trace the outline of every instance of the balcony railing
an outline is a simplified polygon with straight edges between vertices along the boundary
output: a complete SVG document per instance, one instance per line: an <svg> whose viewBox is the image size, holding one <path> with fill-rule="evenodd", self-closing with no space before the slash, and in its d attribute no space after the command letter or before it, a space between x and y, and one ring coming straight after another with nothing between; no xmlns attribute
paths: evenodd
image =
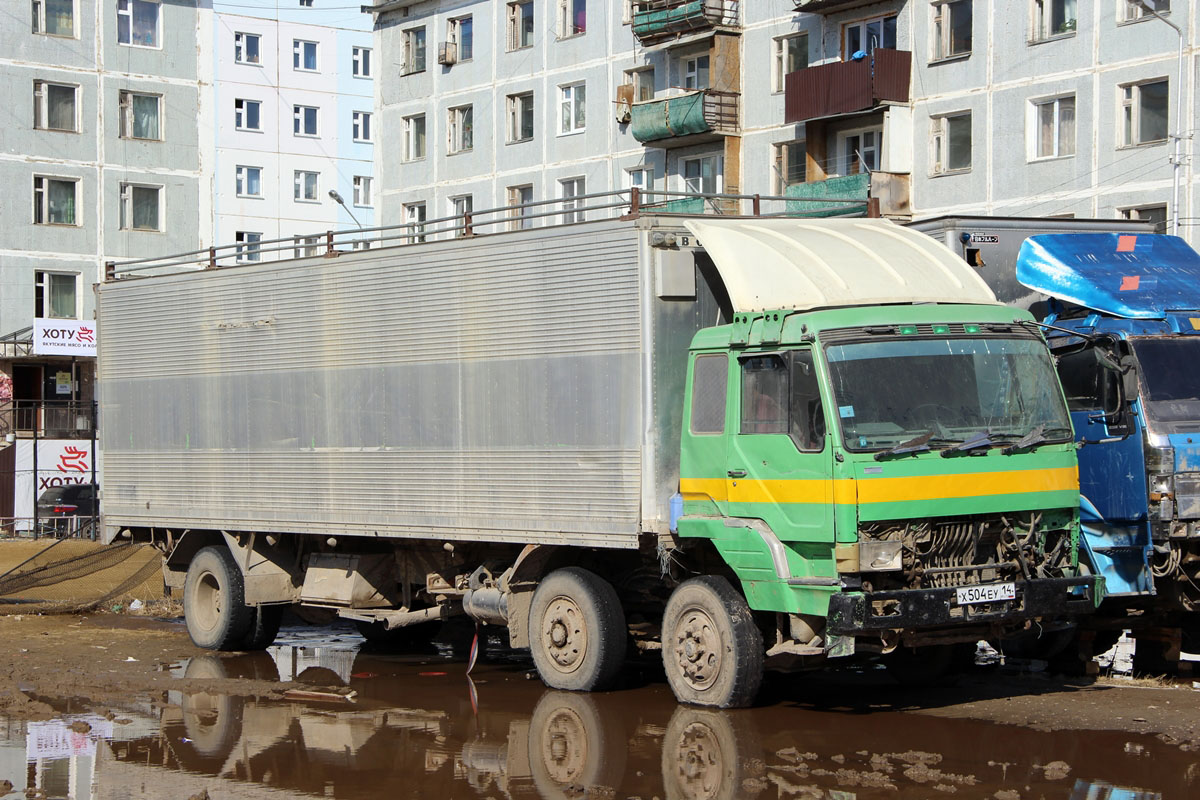
<svg viewBox="0 0 1200 800"><path fill-rule="evenodd" d="M860 60L835 62L805 68L788 74L785 79L785 122L790 124L842 114L871 109L882 102L908 103L910 95L911 52L877 48L868 56Z"/></svg>
<svg viewBox="0 0 1200 800"><path fill-rule="evenodd" d="M94 404L90 401L62 400L15 400L0 403L0 437L10 434L20 437L31 437L61 439L91 439L94 431Z"/></svg>
<svg viewBox="0 0 1200 800"><path fill-rule="evenodd" d="M642 0L633 4L632 32L642 46L655 44L671 38L711 30L717 27L734 28L739 24L738 11L739 3L728 0Z"/></svg>
<svg viewBox="0 0 1200 800"><path fill-rule="evenodd" d="M738 133L738 106L740 95L735 92L706 89L689 91L666 98L642 102L633 104L631 129L635 139L643 143L654 142L683 137L689 137L688 143L696 142L707 133L716 136Z"/></svg>

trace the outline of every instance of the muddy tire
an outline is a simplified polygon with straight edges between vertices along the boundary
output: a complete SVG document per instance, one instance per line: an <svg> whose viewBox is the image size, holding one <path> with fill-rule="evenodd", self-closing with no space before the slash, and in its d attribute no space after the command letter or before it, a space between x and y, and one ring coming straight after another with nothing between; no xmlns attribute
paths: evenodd
<svg viewBox="0 0 1200 800"><path fill-rule="evenodd" d="M661 766L665 797L669 800L742 800L756 797L768 786L764 778L766 771L757 731L746 712L720 712L688 707L679 707L672 716L664 736Z"/></svg>
<svg viewBox="0 0 1200 800"><path fill-rule="evenodd" d="M568 798L613 796L620 787L625 771L628 741L619 720L612 712L605 712L593 698L578 693L547 691L534 707L530 721L528 750L531 776L539 797L564 800Z"/></svg>
<svg viewBox="0 0 1200 800"><path fill-rule="evenodd" d="M199 551L189 566L184 585L184 612L189 635L195 646L215 650L240 650L249 635L254 621L254 610L245 604L243 577L228 549L222 546L210 546Z"/></svg>
<svg viewBox="0 0 1200 800"><path fill-rule="evenodd" d="M662 657L667 679L677 699L683 703L721 708L745 707L753 703L761 684L764 666L764 648L761 634L742 595L721 576L701 576L682 583L673 592L665 609L662 627Z"/></svg>
<svg viewBox="0 0 1200 800"><path fill-rule="evenodd" d="M624 663L628 636L624 613L615 591L609 583L588 570L576 567L554 570L540 582L532 600L529 621L531 653L540 678L550 688L574 691L591 691L607 688L614 683Z"/></svg>
<svg viewBox="0 0 1200 800"><path fill-rule="evenodd" d="M267 648L276 640L281 624L285 605L261 605L251 610L252 618L250 626L238 649L246 651L258 651Z"/></svg>

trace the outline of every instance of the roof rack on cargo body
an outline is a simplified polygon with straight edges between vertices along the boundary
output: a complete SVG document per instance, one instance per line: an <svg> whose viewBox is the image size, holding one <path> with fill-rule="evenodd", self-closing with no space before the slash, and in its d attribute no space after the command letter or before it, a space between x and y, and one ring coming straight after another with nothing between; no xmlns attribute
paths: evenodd
<svg viewBox="0 0 1200 800"><path fill-rule="evenodd" d="M334 258L346 252L460 239L526 229L553 227L602 219L633 218L645 213L661 214L812 218L878 216L872 199L831 197L803 198L775 195L751 195L632 189L543 200L394 225L323 231L265 240L243 241L160 257L106 262L104 280L251 265L264 262L317 257Z"/></svg>

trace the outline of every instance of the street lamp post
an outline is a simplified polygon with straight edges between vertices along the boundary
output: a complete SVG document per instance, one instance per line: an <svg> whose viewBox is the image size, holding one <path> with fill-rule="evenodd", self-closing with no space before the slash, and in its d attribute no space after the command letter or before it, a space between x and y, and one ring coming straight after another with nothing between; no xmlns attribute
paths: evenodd
<svg viewBox="0 0 1200 800"><path fill-rule="evenodd" d="M347 212L360 230L360 232L363 231L363 227L346 204L343 197L338 193L336 189L330 189L328 193L329 197L333 199L337 203Z"/></svg>
<svg viewBox="0 0 1200 800"><path fill-rule="evenodd" d="M1171 137L1174 141L1174 151L1171 161L1173 165L1173 209L1172 234L1178 236L1180 224L1180 205L1182 158L1181 149L1184 132L1184 80L1185 64L1184 53L1185 35L1180 27L1160 14L1154 6L1157 0L1135 0L1140 7L1173 29L1178 37L1178 75L1175 93L1177 101L1176 133Z"/></svg>

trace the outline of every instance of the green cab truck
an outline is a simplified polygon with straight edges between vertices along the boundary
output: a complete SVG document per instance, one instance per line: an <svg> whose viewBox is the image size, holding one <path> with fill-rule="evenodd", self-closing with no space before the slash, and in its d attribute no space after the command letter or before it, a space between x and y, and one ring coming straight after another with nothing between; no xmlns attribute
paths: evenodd
<svg viewBox="0 0 1200 800"><path fill-rule="evenodd" d="M572 224L452 238L427 230L395 247L328 252L325 256L179 270L182 259L115 265L98 291L104 537L154 541L164 550L167 585L182 590L188 630L197 645L220 650L259 649L274 641L283 607L300 602L355 620L368 638L403 638L455 613L505 627L512 646L529 649L542 681L555 689L590 690L613 686L631 649L662 658L669 684L683 702L723 707L752 703L766 666L790 667L904 652L930 653L1094 610L1103 581L1078 572L1078 478L1070 421L1045 343L1025 312L1003 307L963 262L930 238L883 221L695 217L644 213Z"/></svg>

